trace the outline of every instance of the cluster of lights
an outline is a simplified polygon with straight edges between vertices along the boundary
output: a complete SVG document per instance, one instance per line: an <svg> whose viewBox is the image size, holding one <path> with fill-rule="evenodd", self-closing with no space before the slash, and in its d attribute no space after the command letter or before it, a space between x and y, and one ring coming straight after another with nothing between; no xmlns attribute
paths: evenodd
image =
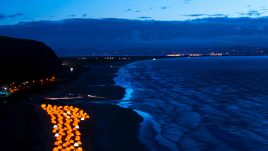
<svg viewBox="0 0 268 151"><path fill-rule="evenodd" d="M0 91L1 92L3 93L1 94L6 94L6 96L10 95L17 92L18 91L24 89L26 89L34 85L50 83L52 83L56 81L56 77L55 76L51 76L53 77L50 77L38 80L33 80L25 81L21 83L17 84L14 83L16 82L13 82L10 84L6 86L2 86L2 91Z"/></svg>
<svg viewBox="0 0 268 151"><path fill-rule="evenodd" d="M42 104L41 106L43 110L47 112L49 115L51 119L51 123L53 124L53 129L52 131L56 139L55 139L53 151L63 151L61 150L68 151L83 151L82 147L80 146L82 145L81 138L81 134L79 130L79 122L84 120L90 118L88 114L82 110L78 108L71 106L62 106L50 105Z"/></svg>
<svg viewBox="0 0 268 151"><path fill-rule="evenodd" d="M130 60L132 58L128 57L104 57L104 60ZM98 59L97 57L96 59Z"/></svg>
<svg viewBox="0 0 268 151"><path fill-rule="evenodd" d="M225 54L221 53L216 53L212 52L208 54L175 54L177 53L171 54L166 55L169 57L175 57L188 56L192 57L207 56L222 56ZM226 54L228 54L227 52Z"/></svg>
<svg viewBox="0 0 268 151"><path fill-rule="evenodd" d="M80 57L77 59L82 60L86 60L88 58L84 57Z"/></svg>
<svg viewBox="0 0 268 151"><path fill-rule="evenodd" d="M224 54L222 53L216 53L212 52L211 51L210 56L222 56Z"/></svg>
<svg viewBox="0 0 268 151"><path fill-rule="evenodd" d="M190 57L196 57L203 56L203 54L189 54Z"/></svg>
<svg viewBox="0 0 268 151"><path fill-rule="evenodd" d="M120 58L117 59L121 60L130 60L130 58L124 57Z"/></svg>
<svg viewBox="0 0 268 151"><path fill-rule="evenodd" d="M108 60L112 60L116 58L112 57L106 57L103 59Z"/></svg>
<svg viewBox="0 0 268 151"><path fill-rule="evenodd" d="M49 78L45 78L40 80L41 84L45 83L54 82L56 81L56 77L54 76L53 76ZM38 79L37 81L33 80L32 83L39 83ZM28 84L28 83L27 82L27 84Z"/></svg>
<svg viewBox="0 0 268 151"><path fill-rule="evenodd" d="M70 71L73 72L74 70L74 68L72 67L70 67Z"/></svg>
<svg viewBox="0 0 268 151"><path fill-rule="evenodd" d="M184 54L179 54L173 53L175 54L169 54L166 56L171 57L177 57L184 56Z"/></svg>

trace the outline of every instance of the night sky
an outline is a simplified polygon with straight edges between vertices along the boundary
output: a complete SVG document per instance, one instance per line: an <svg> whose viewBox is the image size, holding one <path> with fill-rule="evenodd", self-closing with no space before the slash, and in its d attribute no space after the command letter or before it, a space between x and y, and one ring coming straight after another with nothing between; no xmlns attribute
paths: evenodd
<svg viewBox="0 0 268 151"><path fill-rule="evenodd" d="M54 49L58 55L62 56L81 55L129 54L163 54L163 50L170 52L183 49L189 49L219 47L227 47L240 46L268 48L268 4L267 0L0 0L0 35L38 40L43 42Z"/></svg>
<svg viewBox="0 0 268 151"><path fill-rule="evenodd" d="M58 20L72 18L110 18L133 19L149 19L170 21L171 20L183 20L208 17L255 17L268 16L268 5L267 0L0 0L0 24L14 24L20 22L27 22L43 20Z"/></svg>

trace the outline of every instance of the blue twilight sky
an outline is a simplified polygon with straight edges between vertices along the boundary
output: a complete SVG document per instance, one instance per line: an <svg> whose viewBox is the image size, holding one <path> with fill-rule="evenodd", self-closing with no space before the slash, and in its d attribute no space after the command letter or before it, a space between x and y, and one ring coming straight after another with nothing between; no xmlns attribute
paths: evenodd
<svg viewBox="0 0 268 151"><path fill-rule="evenodd" d="M29 22L43 20L57 20L75 18L113 18L134 19L173 20L183 20L199 18L212 17L259 17L268 16L268 4L267 0L0 0L0 25L15 24L21 22Z"/></svg>

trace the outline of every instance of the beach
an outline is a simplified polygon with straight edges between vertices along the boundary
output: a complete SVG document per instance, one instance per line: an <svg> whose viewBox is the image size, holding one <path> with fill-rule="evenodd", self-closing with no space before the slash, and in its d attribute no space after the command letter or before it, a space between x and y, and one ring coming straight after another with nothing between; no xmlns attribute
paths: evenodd
<svg viewBox="0 0 268 151"><path fill-rule="evenodd" d="M89 63L90 70L80 73L77 79L61 84L57 87L45 90L28 96L15 101L9 102L5 104L1 104L0 110L1 114L0 115L1 121L0 126L1 140L1 150L9 151L10 150L44 151L53 150L55 138L52 132L53 126L46 112L42 110L41 105L44 104L48 104L60 106L73 106L83 110L90 115L90 118L81 122L80 127L82 146L83 150L90 151L100 151L113 150L117 151L136 150L142 151L147 149L144 144L143 145L139 139L139 133L138 131L140 123L144 120L138 114L131 109L124 109L106 102L118 101L124 97L125 89L114 85L113 79L116 75L119 68L129 63L128 61L117 62ZM43 98L71 96L69 95L96 96L100 98L83 98L75 100L59 100L55 101L49 100L45 100Z"/></svg>
<svg viewBox="0 0 268 151"><path fill-rule="evenodd" d="M95 61L82 59L82 63L76 59L67 61L72 65L76 63L87 66L90 70L80 70L78 66L73 67L77 70L72 79L49 88L24 97L18 100L9 101L0 105L0 118L1 150L10 151L16 150L39 151L52 151L55 147L54 143L58 144L55 140L62 136L63 146L69 145L88 151L143 151L150 150L165 151L169 150L174 151L216 150L221 151L262 151L267 150L267 81L267 56L258 57L205 57L150 60L137 61L142 59L124 61L112 60ZM78 121L73 125L68 124L69 119ZM73 140L68 140L68 136L74 134ZM63 117L64 123L59 119ZM59 130L66 129L64 133ZM87 114L90 118L84 118Z"/></svg>

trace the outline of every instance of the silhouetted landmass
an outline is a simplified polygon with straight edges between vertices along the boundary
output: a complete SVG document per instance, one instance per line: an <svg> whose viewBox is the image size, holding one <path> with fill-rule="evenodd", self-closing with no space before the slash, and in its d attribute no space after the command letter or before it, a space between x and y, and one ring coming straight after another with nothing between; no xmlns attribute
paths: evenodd
<svg viewBox="0 0 268 151"><path fill-rule="evenodd" d="M21 81L26 80L37 79L53 75L60 71L61 67L61 62L51 48L45 45L44 43L32 40L20 39L13 38L2 36L0 36L0 63L1 67L0 82Z"/></svg>

